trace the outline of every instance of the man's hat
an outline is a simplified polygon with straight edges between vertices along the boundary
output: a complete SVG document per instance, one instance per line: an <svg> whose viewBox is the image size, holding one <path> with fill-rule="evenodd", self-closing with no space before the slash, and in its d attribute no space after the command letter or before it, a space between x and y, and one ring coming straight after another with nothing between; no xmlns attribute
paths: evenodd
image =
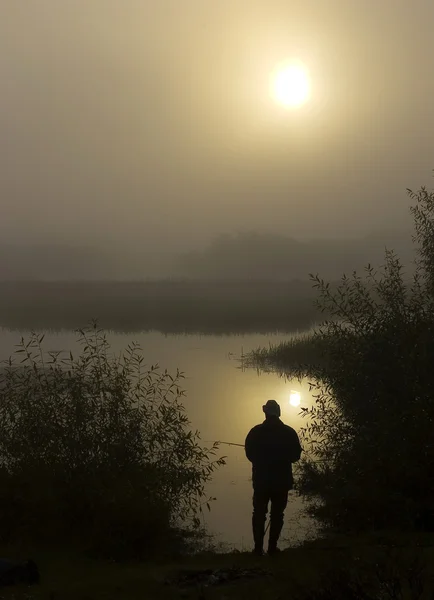
<svg viewBox="0 0 434 600"><path fill-rule="evenodd" d="M263 407L263 412L268 416L273 416L280 417L281 414L281 410L279 404L274 400L268 400L264 406Z"/></svg>

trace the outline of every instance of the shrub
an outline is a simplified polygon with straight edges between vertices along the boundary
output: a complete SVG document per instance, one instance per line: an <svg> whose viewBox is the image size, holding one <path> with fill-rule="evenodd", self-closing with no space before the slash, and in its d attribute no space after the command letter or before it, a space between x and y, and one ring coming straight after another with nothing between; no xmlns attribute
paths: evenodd
<svg viewBox="0 0 434 600"><path fill-rule="evenodd" d="M179 371L174 376L156 366L146 368L140 347L134 343L118 356L112 355L105 333L95 326L80 331L81 353L76 357L56 352L43 352L44 336L32 335L28 341L22 340L13 357L8 360L0 376L0 536L6 541L17 537L79 544L91 551L114 557L141 556L157 551L177 538L180 528L199 527L198 515L206 501L205 486L217 466L224 464L223 458L216 458L217 444L208 449L201 447L198 432L193 432L181 401L185 393L180 386L183 376Z"/></svg>
<svg viewBox="0 0 434 600"><path fill-rule="evenodd" d="M325 526L345 531L390 527L413 528L417 522L427 524L427 516L434 507L434 447L432 443L434 416L434 380L432 373L434 345L434 195L423 188L416 193L408 192L416 202L412 210L415 223L416 269L409 281L397 256L391 251L386 251L384 267L377 271L368 265L364 278L355 273L350 277L344 276L336 290L317 276L311 278L319 293L318 306L330 316L314 334L313 343L316 351L321 350L325 356L294 368L291 364L284 365L285 348L276 349L265 360L263 354L258 356L262 363L267 360L288 374L309 376L315 399L313 407L302 410L308 421L301 434L310 458L302 463L300 470L300 491L311 501L310 510Z"/></svg>

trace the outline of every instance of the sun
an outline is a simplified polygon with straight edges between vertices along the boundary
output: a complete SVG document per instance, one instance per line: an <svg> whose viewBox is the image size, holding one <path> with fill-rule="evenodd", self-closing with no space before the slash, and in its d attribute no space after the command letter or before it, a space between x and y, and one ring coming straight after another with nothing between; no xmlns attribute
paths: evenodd
<svg viewBox="0 0 434 600"><path fill-rule="evenodd" d="M273 98L279 103L288 108L295 108L304 104L309 100L310 94L310 80L308 71L304 65L298 62L288 62L277 65L273 71L271 77L271 90Z"/></svg>
<svg viewBox="0 0 434 600"><path fill-rule="evenodd" d="M300 405L301 401L301 396L300 392L292 390L290 394L289 401L289 402L292 406L297 407Z"/></svg>

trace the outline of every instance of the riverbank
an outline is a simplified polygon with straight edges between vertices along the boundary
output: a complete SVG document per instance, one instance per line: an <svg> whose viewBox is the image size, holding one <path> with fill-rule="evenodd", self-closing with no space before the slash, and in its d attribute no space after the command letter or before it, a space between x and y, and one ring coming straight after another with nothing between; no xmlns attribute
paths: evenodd
<svg viewBox="0 0 434 600"><path fill-rule="evenodd" d="M334 538L312 542L283 552L276 558L257 558L249 554L209 554L169 561L163 560L140 564L116 564L82 558L65 553L26 548L2 549L3 556L13 553L16 558L31 555L41 569L41 584L25 590L10 590L1 594L2 598L74 600L81 598L92 600L106 599L139 600L161 599L168 600L183 598L208 600L245 598L267 600L280 598L336 600L356 597L361 600L409 598L419 598L418 589L428 594L432 587L434 572L434 535L371 534L355 538Z"/></svg>
<svg viewBox="0 0 434 600"><path fill-rule="evenodd" d="M0 327L7 329L30 330L73 330L84 326L96 318L102 328L118 332L157 331L167 334L198 333L208 334L267 333L278 332L285 333L306 329L313 325L320 317L314 305L315 294L310 281L165 281L132 282L0 282Z"/></svg>

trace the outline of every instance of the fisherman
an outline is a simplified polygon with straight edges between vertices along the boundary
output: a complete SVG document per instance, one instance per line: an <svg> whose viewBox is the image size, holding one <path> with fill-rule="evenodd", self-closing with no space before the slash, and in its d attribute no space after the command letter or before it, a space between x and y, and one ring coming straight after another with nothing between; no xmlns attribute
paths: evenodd
<svg viewBox="0 0 434 600"><path fill-rule="evenodd" d="M265 414L265 421L251 429L245 441L245 450L248 460L252 463L253 501L253 510L252 523L254 543L254 554L263 555L266 516L268 511L268 505L271 500L270 521L270 529L268 547L268 554L272 555L279 552L277 544L284 522L284 513L288 500L288 493L293 487L292 463L297 462L300 458L302 450L297 433L294 429L283 423L280 419L281 412L279 404L274 400L268 400L262 409Z"/></svg>

